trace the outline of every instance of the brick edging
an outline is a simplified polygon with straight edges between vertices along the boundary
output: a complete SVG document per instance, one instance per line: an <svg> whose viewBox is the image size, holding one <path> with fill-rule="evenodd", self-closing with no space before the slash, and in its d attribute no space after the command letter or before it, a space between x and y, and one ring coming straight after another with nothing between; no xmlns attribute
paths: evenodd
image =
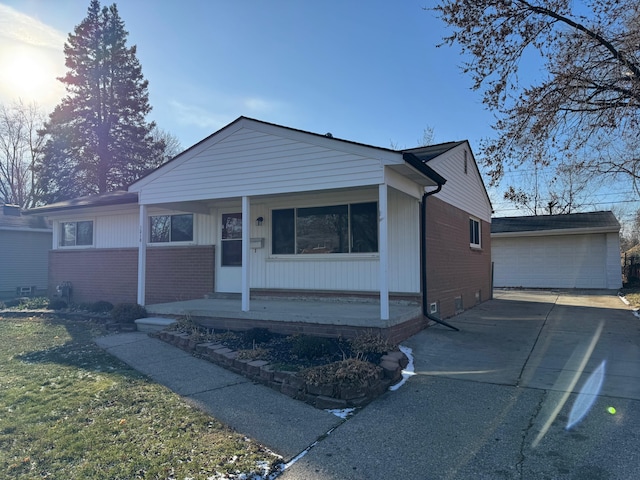
<svg viewBox="0 0 640 480"><path fill-rule="evenodd" d="M303 401L319 409L338 409L364 406L379 396L402 378L402 369L408 365L408 359L403 352L395 351L383 356L379 365L379 373L374 380L366 385L340 388L336 385L315 385L306 381L294 372L275 370L268 362L261 360L237 359L237 352L215 342L197 343L189 334L172 331L162 331L152 335L157 338L218 365L269 387L295 399Z"/></svg>

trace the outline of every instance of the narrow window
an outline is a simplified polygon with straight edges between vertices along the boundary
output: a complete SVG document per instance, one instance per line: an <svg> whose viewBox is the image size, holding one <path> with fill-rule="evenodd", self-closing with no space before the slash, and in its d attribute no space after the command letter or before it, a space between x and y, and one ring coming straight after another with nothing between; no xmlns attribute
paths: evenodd
<svg viewBox="0 0 640 480"><path fill-rule="evenodd" d="M285 209L283 210L274 210L272 213L272 254L295 254L295 213L294 209Z"/></svg>
<svg viewBox="0 0 640 480"><path fill-rule="evenodd" d="M222 214L222 231L221 254L221 266L242 266L242 213Z"/></svg>
<svg viewBox="0 0 640 480"><path fill-rule="evenodd" d="M82 221L78 222L65 222L61 223L61 231L60 246L89 246L93 245L93 221Z"/></svg>
<svg viewBox="0 0 640 480"><path fill-rule="evenodd" d="M179 215L163 215L150 217L150 243L156 243L179 242L189 242L193 241L193 214L181 214Z"/></svg>
<svg viewBox="0 0 640 480"><path fill-rule="evenodd" d="M469 220L470 234L470 247L481 248L480 226L480 222L478 220L470 218Z"/></svg>

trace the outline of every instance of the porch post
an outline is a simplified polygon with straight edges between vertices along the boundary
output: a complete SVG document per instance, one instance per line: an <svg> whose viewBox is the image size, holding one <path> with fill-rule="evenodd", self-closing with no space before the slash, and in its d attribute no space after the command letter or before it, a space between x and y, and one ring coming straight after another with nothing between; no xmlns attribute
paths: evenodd
<svg viewBox="0 0 640 480"><path fill-rule="evenodd" d="M146 254L147 240L149 233L149 224L147 218L147 205L139 205L139 223L138 266L137 298L137 303L144 306L145 304L146 282Z"/></svg>
<svg viewBox="0 0 640 480"><path fill-rule="evenodd" d="M387 184L379 184L379 257L380 267L379 276L380 298L380 318L383 320L389 320L389 296L388 273L388 226L387 215L388 211L387 196Z"/></svg>
<svg viewBox="0 0 640 480"><path fill-rule="evenodd" d="M250 227L250 204L249 197L243 195L242 200L242 281L242 311L250 311Z"/></svg>

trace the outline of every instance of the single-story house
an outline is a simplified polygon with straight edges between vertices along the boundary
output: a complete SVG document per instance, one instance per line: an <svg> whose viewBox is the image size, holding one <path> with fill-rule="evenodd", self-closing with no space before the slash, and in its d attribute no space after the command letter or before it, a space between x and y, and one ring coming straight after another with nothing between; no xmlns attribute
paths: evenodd
<svg viewBox="0 0 640 480"><path fill-rule="evenodd" d="M380 303L371 326L395 326L390 306L397 302L414 302L419 307L411 323L424 328L424 313L443 319L490 298L490 227L492 207L467 140L401 151L371 146L251 119L242 116L120 192L57 203L31 210L32 214L45 216L53 221L54 238L50 255L50 285L71 281L75 301L135 302L146 305L236 294L240 299L238 310L251 313L251 300L258 295L284 296L367 297Z"/></svg>
<svg viewBox="0 0 640 480"><path fill-rule="evenodd" d="M500 287L587 289L619 289L622 285L619 232L621 226L611 211L599 212L551 215L493 218L491 226L492 258L494 265L494 287Z"/></svg>
<svg viewBox="0 0 640 480"><path fill-rule="evenodd" d="M52 241L52 230L49 224L42 218L24 216L20 207L16 205L2 204L0 208L0 299L12 298L18 296L31 296L39 294L46 294L48 287L48 257Z"/></svg>

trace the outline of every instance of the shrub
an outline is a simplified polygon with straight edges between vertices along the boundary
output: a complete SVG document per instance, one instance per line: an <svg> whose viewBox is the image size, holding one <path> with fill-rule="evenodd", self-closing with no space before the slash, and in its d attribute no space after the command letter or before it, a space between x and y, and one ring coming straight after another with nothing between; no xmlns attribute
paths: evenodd
<svg viewBox="0 0 640 480"><path fill-rule="evenodd" d="M105 313L111 311L114 307L115 306L111 303L106 301L98 301L94 303L89 305L88 308L89 311L95 313Z"/></svg>
<svg viewBox="0 0 640 480"><path fill-rule="evenodd" d="M26 310L41 309L48 308L49 300L47 297L25 297L23 298L16 299L17 305L14 304L13 306L20 310Z"/></svg>
<svg viewBox="0 0 640 480"><path fill-rule="evenodd" d="M259 344L268 343L274 336L268 329L264 328L253 328L243 332L243 338L247 344Z"/></svg>
<svg viewBox="0 0 640 480"><path fill-rule="evenodd" d="M68 306L66 301L59 298L54 298L48 301L47 309L48 308L54 310L59 310L64 309Z"/></svg>
<svg viewBox="0 0 640 480"><path fill-rule="evenodd" d="M378 332L370 331L362 332L354 338L350 340L351 348L357 357L376 363L382 355L397 349L396 345L391 343Z"/></svg>
<svg viewBox="0 0 640 480"><path fill-rule="evenodd" d="M291 353L301 358L310 360L328 355L334 352L337 348L335 342L328 338L302 335L292 337Z"/></svg>
<svg viewBox="0 0 640 480"><path fill-rule="evenodd" d="M122 303L122 304L115 305L111 311L111 316L113 320L119 323L133 323L136 319L143 318L147 317L147 313L146 309L142 306L138 304L134 303Z"/></svg>
<svg viewBox="0 0 640 480"><path fill-rule="evenodd" d="M381 373L381 368L371 363L352 358L349 359L307 369L297 374L306 381L316 385L326 385L335 384L341 386L362 386L371 384L379 378Z"/></svg>

